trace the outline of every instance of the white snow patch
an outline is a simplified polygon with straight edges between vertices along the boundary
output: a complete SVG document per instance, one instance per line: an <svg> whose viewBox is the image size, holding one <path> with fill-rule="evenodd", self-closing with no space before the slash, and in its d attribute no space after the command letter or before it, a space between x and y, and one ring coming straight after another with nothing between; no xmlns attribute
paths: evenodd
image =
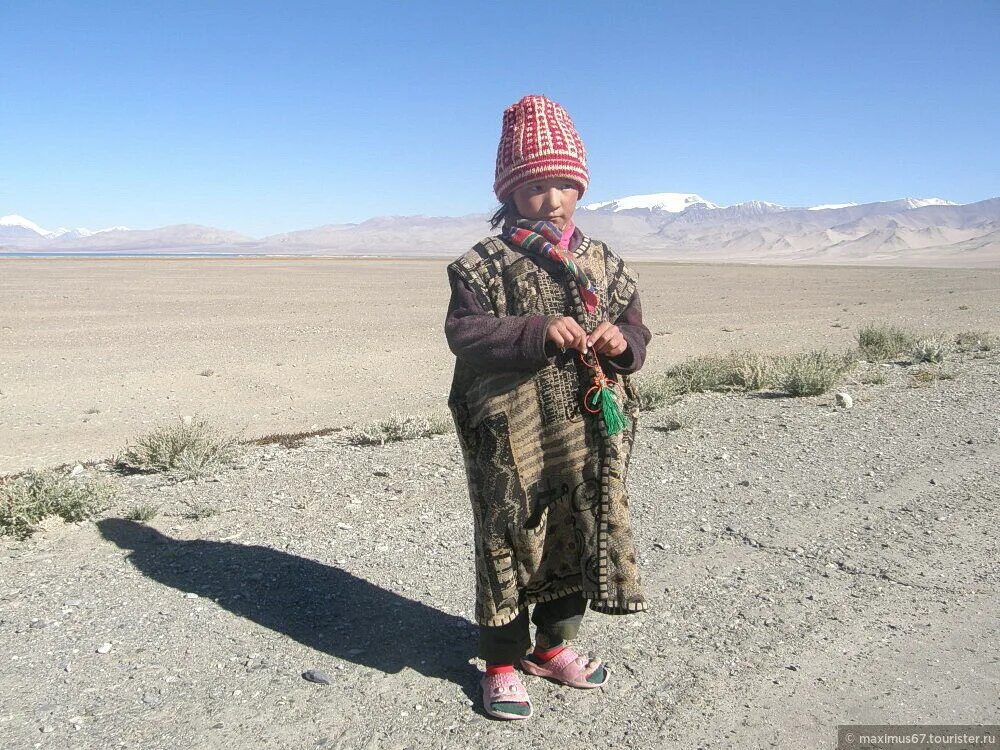
<svg viewBox="0 0 1000 750"><path fill-rule="evenodd" d="M645 209L679 213L693 206L700 206L710 209L720 208L719 206L696 194L682 193L657 193L629 196L609 201L588 204L582 207L587 210L609 209L615 212L632 209Z"/></svg>
<svg viewBox="0 0 1000 750"><path fill-rule="evenodd" d="M912 208L918 208L928 206L953 206L958 204L954 202L939 198L906 198L901 199Z"/></svg>
<svg viewBox="0 0 1000 750"><path fill-rule="evenodd" d="M16 226L25 228L38 233L43 236L48 236L50 232L42 228L30 220L20 215L13 214L0 217L0 226Z"/></svg>
<svg viewBox="0 0 1000 750"><path fill-rule="evenodd" d="M806 210L816 211L814 210L820 210L837 209L855 206L860 205L857 203L852 203L828 204L824 204L810 207Z"/></svg>

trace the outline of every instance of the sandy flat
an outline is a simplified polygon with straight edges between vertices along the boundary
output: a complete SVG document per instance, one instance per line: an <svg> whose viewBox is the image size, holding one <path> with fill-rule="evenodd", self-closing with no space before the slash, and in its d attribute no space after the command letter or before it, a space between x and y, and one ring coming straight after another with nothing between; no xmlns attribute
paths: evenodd
<svg viewBox="0 0 1000 750"><path fill-rule="evenodd" d="M244 436L342 426L398 411L443 414L453 361L441 328L449 299L444 260L270 259L0 259L0 473L109 456L143 431L183 415L200 415ZM637 262L645 319L654 336L649 353L648 369L661 369L692 355L745 347L774 353L814 347L851 347L857 327L871 320L892 320L926 332L1000 328L1000 270L743 265Z"/></svg>

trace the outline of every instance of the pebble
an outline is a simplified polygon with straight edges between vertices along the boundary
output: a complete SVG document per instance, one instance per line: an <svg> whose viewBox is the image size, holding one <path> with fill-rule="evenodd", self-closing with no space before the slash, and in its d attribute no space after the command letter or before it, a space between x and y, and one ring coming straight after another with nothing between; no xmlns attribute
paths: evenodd
<svg viewBox="0 0 1000 750"><path fill-rule="evenodd" d="M322 671L313 669L311 669L304 672L302 676L305 680L323 685L328 685L332 683L332 679L329 675Z"/></svg>
<svg viewBox="0 0 1000 750"><path fill-rule="evenodd" d="M78 607L82 605L82 600L78 599L70 599L65 601L65 606L70 607Z"/></svg>
<svg viewBox="0 0 1000 750"><path fill-rule="evenodd" d="M842 392L835 393L835 402L838 407L842 407L846 409L852 408L853 404L853 399L850 394Z"/></svg>
<svg viewBox="0 0 1000 750"><path fill-rule="evenodd" d="M349 524L341 522L337 522L337 528L341 530L349 530L353 527Z"/></svg>
<svg viewBox="0 0 1000 750"><path fill-rule="evenodd" d="M96 652L100 654L105 654L109 653L112 649L112 644L106 642L97 647Z"/></svg>
<svg viewBox="0 0 1000 750"><path fill-rule="evenodd" d="M185 593L184 597L188 599L194 599L199 598L199 594L192 592L187 592L189 593Z"/></svg>

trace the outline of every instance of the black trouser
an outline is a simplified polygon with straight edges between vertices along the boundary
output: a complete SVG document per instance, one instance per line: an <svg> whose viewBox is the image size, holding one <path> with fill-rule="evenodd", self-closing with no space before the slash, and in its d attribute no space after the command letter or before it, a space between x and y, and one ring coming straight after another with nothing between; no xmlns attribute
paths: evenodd
<svg viewBox="0 0 1000 750"><path fill-rule="evenodd" d="M564 597L536 604L530 619L536 626L536 644L542 649L577 636L588 601L581 594L575 593ZM514 664L531 649L528 612L525 606L514 620L505 625L497 627L480 626L479 656L489 664Z"/></svg>

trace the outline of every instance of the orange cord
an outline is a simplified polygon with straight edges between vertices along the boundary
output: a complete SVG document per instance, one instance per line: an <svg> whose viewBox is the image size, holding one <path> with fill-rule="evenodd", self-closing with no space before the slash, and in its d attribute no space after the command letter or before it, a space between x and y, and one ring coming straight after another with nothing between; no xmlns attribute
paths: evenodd
<svg viewBox="0 0 1000 750"><path fill-rule="evenodd" d="M592 377L593 386L587 391L584 397L584 408L591 413L595 414L601 411L600 405L594 408L590 407L590 398L592 393L599 392L602 387L612 388L614 381L606 377L600 365L599 360L595 353L593 364L587 360L584 354L580 351L579 356L584 364L594 370ZM592 354L594 349L589 349L587 354Z"/></svg>

